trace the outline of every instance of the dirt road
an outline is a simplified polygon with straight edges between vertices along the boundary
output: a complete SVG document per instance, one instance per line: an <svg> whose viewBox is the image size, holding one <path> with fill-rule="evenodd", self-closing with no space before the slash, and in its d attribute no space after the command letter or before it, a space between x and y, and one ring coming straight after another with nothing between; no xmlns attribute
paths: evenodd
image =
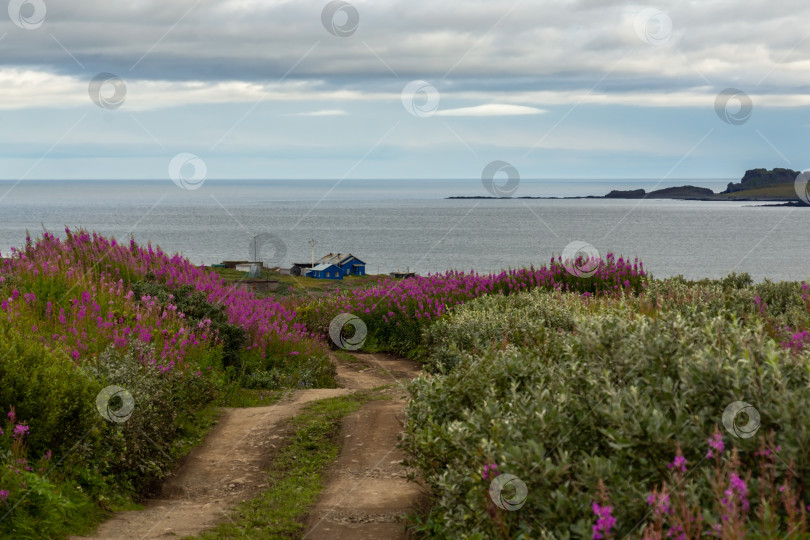
<svg viewBox="0 0 810 540"><path fill-rule="evenodd" d="M405 470L399 463L403 456L395 447L401 432L405 393L400 383L418 375L416 363L381 355L357 354L357 362L338 362L338 380L344 388L293 391L287 398L272 406L240 409L226 409L218 424L210 432L202 445L192 451L183 464L164 484L160 496L147 502L143 511L120 512L100 526L95 535L86 539L140 539L173 537L197 534L221 521L238 502L253 497L265 487L262 469L266 467L274 449L282 442L284 421L296 415L309 402L387 385L396 385L387 391L394 399L369 403L345 419L341 433L343 448L337 462L328 472L325 488L312 513L306 537L315 539L384 538L388 539L407 538L401 518L423 494L418 485L405 479Z"/></svg>
<svg viewBox="0 0 810 540"><path fill-rule="evenodd" d="M327 538L331 540L372 539L407 539L404 517L426 494L419 484L407 481L407 470L401 465L404 455L396 446L403 428L406 392L402 384L418 375L418 366L413 362L384 355L359 355L355 356L363 362L358 366L345 366L339 380L344 386L368 388L394 384L390 392L392 400L370 402L344 420L341 435L344 444L338 460L330 469L324 489L312 512L305 538Z"/></svg>

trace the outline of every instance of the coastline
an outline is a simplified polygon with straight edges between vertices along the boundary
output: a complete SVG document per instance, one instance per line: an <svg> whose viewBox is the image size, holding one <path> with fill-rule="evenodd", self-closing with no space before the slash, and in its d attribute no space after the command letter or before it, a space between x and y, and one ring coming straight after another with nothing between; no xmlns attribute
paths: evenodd
<svg viewBox="0 0 810 540"><path fill-rule="evenodd" d="M739 182L729 182L724 191L717 193L706 187L687 185L661 188L648 192L644 189L633 189L627 190L613 189L605 196L539 197L514 197L520 199L608 199L710 201L714 202L723 201L783 203L756 206L774 206L803 207L810 206L808 198L808 188L809 175L801 172L782 168L767 169L760 168L747 170ZM453 196L446 199L507 199L512 197L482 196ZM488 189L491 193L499 190L492 189L491 181Z"/></svg>
<svg viewBox="0 0 810 540"><path fill-rule="evenodd" d="M590 199L605 200L612 200L616 199L625 200L673 200L692 201L715 202L747 202L780 203L778 204L772 204L754 205L756 206L779 207L808 207L809 205L803 201L794 198L776 197L723 197L719 196L711 197L676 197L646 196L642 197L600 196L590 195L588 196L568 196L562 197L546 196L530 196L508 197L484 196L453 196L445 197L445 200L563 200L586 200Z"/></svg>

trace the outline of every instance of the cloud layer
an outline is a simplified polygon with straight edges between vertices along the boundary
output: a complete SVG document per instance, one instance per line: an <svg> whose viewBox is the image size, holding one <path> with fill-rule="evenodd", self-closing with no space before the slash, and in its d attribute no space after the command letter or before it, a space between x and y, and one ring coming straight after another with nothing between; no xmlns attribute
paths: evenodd
<svg viewBox="0 0 810 540"><path fill-rule="evenodd" d="M620 175L630 155L656 156L633 163L650 175L667 173L672 164L697 159L704 147L681 159L708 131L728 128L713 110L718 92L734 87L749 96L755 109L749 124L720 138L708 137L705 150L722 156L740 149L739 137L757 149L728 163L728 170L737 170L751 160L779 166L801 159L794 151L795 140L804 138L807 121L790 122L810 105L810 40L804 22L810 14L810 5L798 0L780 0L778 9L764 0L744 3L663 1L648 5L606 0L581 0L493 2L476 0L352 2L349 6L318 0L157 0L61 2L32 0L11 2L10 16L0 21L0 109L7 115L0 131L0 164L11 178L27 171L26 160L51 150L33 174L46 177L62 170L54 160L96 155L95 165L71 166L65 176L114 175L124 170L148 177L165 168L133 162L135 154L159 161L173 148L248 155L226 175L258 176L270 169L300 176L339 176L347 165L365 155L365 165L353 170L370 176L414 174L415 169L401 165L415 157L424 165L419 175L476 176L465 168L472 155L485 162L487 153L498 151L552 161L525 163L541 177L574 167L597 172L609 162L612 175ZM414 80L426 81L441 99L428 111L402 104L402 91ZM101 72L114 74L121 82L101 84L91 96L90 80ZM307 165L267 165L268 154L278 161L308 155ZM553 156L542 155L543 148L557 151ZM90 116L68 132L83 114ZM434 159L451 160L436 167Z"/></svg>

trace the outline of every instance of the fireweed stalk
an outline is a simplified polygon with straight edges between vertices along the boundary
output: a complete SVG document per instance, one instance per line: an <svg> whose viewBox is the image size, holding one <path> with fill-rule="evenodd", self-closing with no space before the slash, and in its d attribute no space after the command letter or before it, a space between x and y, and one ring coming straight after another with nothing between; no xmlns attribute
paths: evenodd
<svg viewBox="0 0 810 540"><path fill-rule="evenodd" d="M760 447L754 454L760 458L760 477L752 479L751 471L742 475L737 447L727 452L720 431L716 429L707 442L709 447L705 458L714 462L708 476L714 496L713 508L704 510L698 502L689 500L690 484L688 462L678 447L675 457L668 467L672 474L671 485L666 482L652 491L646 499L650 510L643 531L644 540L660 540L672 538L682 540L702 538L708 536L731 540L746 537L753 525L756 516L757 537L804 538L807 531L807 512L810 507L805 507L793 482L795 474L791 462L784 478L778 482L776 470L777 455L782 448L774 445L774 432L761 439ZM614 525L605 491L600 481L599 489L601 504L594 502L593 509L596 519L593 538L606 537ZM753 512L751 495L754 485L758 489L758 512Z"/></svg>

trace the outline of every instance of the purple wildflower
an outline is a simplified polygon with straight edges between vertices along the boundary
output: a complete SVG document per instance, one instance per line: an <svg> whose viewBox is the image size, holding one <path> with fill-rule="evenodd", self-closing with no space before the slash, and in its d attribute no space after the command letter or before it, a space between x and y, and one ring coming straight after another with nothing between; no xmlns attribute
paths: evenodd
<svg viewBox="0 0 810 540"><path fill-rule="evenodd" d="M600 540L609 537L612 529L616 523L616 518L611 515L612 511L612 507L609 505L600 506L598 503L594 502L592 506L592 510L597 517L597 522L593 526L593 540Z"/></svg>
<svg viewBox="0 0 810 540"><path fill-rule="evenodd" d="M652 492L647 498L647 502L649 506L654 506L653 510L656 515L672 514L673 512L670 503L670 497L668 493L660 493Z"/></svg>
<svg viewBox="0 0 810 540"><path fill-rule="evenodd" d="M717 430L708 441L710 448L707 453L707 458L713 458L716 451L718 456L724 452L724 444L722 438L722 434Z"/></svg>
<svg viewBox="0 0 810 540"><path fill-rule="evenodd" d="M748 489L745 481L736 473L731 473L730 478L730 486L724 491L725 496L722 500L723 504L731 510L734 506L734 497L735 493L739 498L743 511L747 512L749 509L749 502L746 498Z"/></svg>
<svg viewBox="0 0 810 540"><path fill-rule="evenodd" d="M672 463L668 464L668 468L681 471L679 472L686 472L686 467L687 459L681 454L679 449L679 451Z"/></svg>

